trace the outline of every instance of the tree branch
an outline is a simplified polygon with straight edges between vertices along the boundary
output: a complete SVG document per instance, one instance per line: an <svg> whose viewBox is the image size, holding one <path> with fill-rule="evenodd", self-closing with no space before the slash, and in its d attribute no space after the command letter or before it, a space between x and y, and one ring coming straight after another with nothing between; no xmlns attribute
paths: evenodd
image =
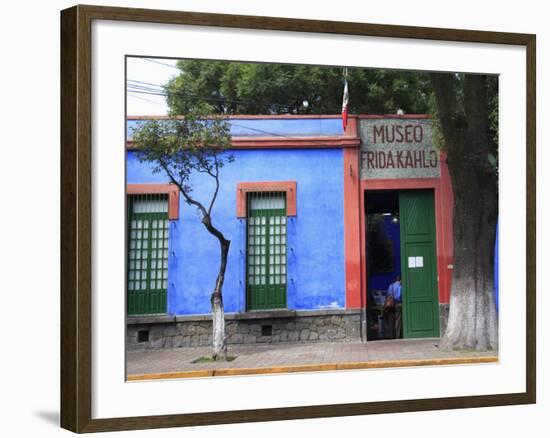
<svg viewBox="0 0 550 438"><path fill-rule="evenodd" d="M184 197L186 203L196 206L200 210L203 215L203 218L208 215L206 208L199 202L190 197L184 188L182 182L177 180L176 179L165 162L161 159L158 159L159 163L173 184L177 186Z"/></svg>
<svg viewBox="0 0 550 438"><path fill-rule="evenodd" d="M218 239L222 245L227 245L230 241L226 239L222 232L215 227L212 222L209 210L206 209L203 204L196 200L191 197L184 188L182 183L176 179L170 170L166 163L164 163L162 159L159 159L159 163L170 179L172 183L178 187L184 198L186 203L193 205L199 209L202 214L202 222L208 231ZM219 180L217 177L216 179L217 183ZM213 203L211 203L210 208L211 209ZM217 189L216 192L217 195Z"/></svg>
<svg viewBox="0 0 550 438"><path fill-rule="evenodd" d="M214 193L210 204L208 210L208 214L210 215L218 194L220 185L219 180L219 164L216 158L215 160L215 164L216 172L213 176L215 180L216 184L216 188Z"/></svg>

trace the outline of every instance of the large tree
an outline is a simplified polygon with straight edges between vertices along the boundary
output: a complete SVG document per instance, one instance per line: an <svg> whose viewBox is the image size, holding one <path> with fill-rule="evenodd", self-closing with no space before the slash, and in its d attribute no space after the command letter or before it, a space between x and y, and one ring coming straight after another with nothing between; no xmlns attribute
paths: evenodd
<svg viewBox="0 0 550 438"><path fill-rule="evenodd" d="M498 321L494 296L494 249L498 208L498 182L496 161L498 142L495 132L496 104L498 81L496 77L484 75L435 73L430 75L436 100L439 124L443 138L442 146L447 156L447 164L451 178L454 197L453 219L454 237L454 263L448 325L440 345L444 349L466 349L485 350L498 348Z"/></svg>
<svg viewBox="0 0 550 438"><path fill-rule="evenodd" d="M168 82L164 88L170 109L173 114L185 114L203 102L208 102L217 113L236 114L336 114L341 111L343 86L343 68L337 67L279 64L245 63L214 61L184 60L177 63L180 73ZM428 112L431 92L431 86L428 74L388 70L356 68L348 68L348 79L350 90L349 112L354 113L395 113L399 108L408 113L423 113ZM307 101L308 105L304 106L303 101Z"/></svg>
<svg viewBox="0 0 550 438"><path fill-rule="evenodd" d="M231 143L229 126L226 120L221 117L211 117L212 108L203 104L182 118L170 118L166 120L150 120L142 123L133 131L133 138L139 160L152 163L154 173L161 173L167 176L171 183L176 185L187 204L197 209L206 230L219 241L220 253L220 265L210 299L213 325L213 360L224 360L226 356L226 346L225 323L222 292L230 243L220 229L216 227L212 218L212 212L220 189L220 171L224 165L233 161L233 155L227 151ZM213 182L214 189L207 199L200 199L194 194L192 178L202 174Z"/></svg>

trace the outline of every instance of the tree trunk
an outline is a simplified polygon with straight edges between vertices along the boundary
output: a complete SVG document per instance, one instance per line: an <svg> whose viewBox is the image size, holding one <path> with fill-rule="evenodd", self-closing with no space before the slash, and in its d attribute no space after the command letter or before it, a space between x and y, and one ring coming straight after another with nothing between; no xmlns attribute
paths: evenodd
<svg viewBox="0 0 550 438"><path fill-rule="evenodd" d="M218 239L220 246L220 267L216 282L215 287L210 299L211 303L213 335L212 337L213 347L213 360L225 360L227 351L225 328L225 322L222 291L227 263L228 252L230 245L230 240L227 240L221 231L212 224L211 212L217 197L220 185L218 172L221 165L217 159L214 159L215 170L209 168L202 170L214 178L216 184L216 188L209 205L208 209L200 202L194 199L190 196L189 189L184 183L184 179L177 180L164 161L160 160L160 166L166 173L169 177L172 183L176 185L187 203L196 207L202 216L201 220L208 232Z"/></svg>
<svg viewBox="0 0 550 438"><path fill-rule="evenodd" d="M498 319L494 297L494 250L498 209L498 183L496 171L489 162L490 144L486 82L486 77L481 75L465 75L463 83L463 107L459 104L456 93L456 76L449 74L431 74L435 92L439 117L445 141L448 168L451 178L454 197L453 222L454 234L454 266L447 328L440 344L440 349L494 350L498 349Z"/></svg>
<svg viewBox="0 0 550 438"><path fill-rule="evenodd" d="M226 351L227 351L225 331L225 324L223 302L221 295L216 291L214 291L211 298L211 304L213 327L213 354L212 356L214 360L226 360Z"/></svg>
<svg viewBox="0 0 550 438"><path fill-rule="evenodd" d="M454 263L448 325L440 345L442 349L494 350L498 349L498 321L494 296L494 248L496 229L496 213L497 209L496 194L491 188L480 184L478 172L473 166L468 169L454 169L450 160L449 169L453 177L453 185L458 187L453 190L455 199L453 214L454 240Z"/></svg>
<svg viewBox="0 0 550 438"><path fill-rule="evenodd" d="M220 239L221 258L220 265L220 270L216 281L216 285L211 297L211 303L213 330L213 354L212 358L215 360L226 360L227 346L226 340L225 325L222 290L224 279L230 242L225 239Z"/></svg>

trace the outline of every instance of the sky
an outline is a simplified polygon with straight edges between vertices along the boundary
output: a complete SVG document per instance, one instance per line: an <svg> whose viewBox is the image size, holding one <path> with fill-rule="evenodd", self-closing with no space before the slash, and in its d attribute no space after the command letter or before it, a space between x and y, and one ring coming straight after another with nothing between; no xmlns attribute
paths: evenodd
<svg viewBox="0 0 550 438"><path fill-rule="evenodd" d="M168 110L166 103L165 97L154 93L162 93L160 86L165 84L170 78L178 74L178 70L175 68L176 60L169 59L145 58L127 58L127 115L166 115Z"/></svg>

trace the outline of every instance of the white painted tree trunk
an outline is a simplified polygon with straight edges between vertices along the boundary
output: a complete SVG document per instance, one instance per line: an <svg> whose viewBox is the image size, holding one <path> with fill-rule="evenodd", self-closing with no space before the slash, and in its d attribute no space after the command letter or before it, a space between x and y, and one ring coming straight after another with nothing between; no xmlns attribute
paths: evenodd
<svg viewBox="0 0 550 438"><path fill-rule="evenodd" d="M223 306L223 302L215 292L212 297L212 309L213 331L213 360L225 360L226 358L227 349L225 331L225 323Z"/></svg>
<svg viewBox="0 0 550 438"><path fill-rule="evenodd" d="M484 351L498 349L498 318L494 296L494 253L496 222L496 196L487 189L485 197L474 172L461 168L457 170L449 166L455 179L460 181L459 188L454 190L455 200L453 212L454 240L454 264L447 329L439 347L447 350L455 349Z"/></svg>
<svg viewBox="0 0 550 438"><path fill-rule="evenodd" d="M498 318L494 295L494 250L496 234L497 201L496 188L480 187L484 183L490 185L476 173L476 166L459 166L455 169L450 161L449 168L454 179L454 201L453 216L454 240L454 265L450 301L448 325L440 345L444 349L487 351L485 350L498 350Z"/></svg>
<svg viewBox="0 0 550 438"><path fill-rule="evenodd" d="M440 345L440 349L451 350L473 350L482 351L498 349L498 320L492 286L476 286L474 280L471 278L457 281L453 284L450 303L449 319L446 331Z"/></svg>

